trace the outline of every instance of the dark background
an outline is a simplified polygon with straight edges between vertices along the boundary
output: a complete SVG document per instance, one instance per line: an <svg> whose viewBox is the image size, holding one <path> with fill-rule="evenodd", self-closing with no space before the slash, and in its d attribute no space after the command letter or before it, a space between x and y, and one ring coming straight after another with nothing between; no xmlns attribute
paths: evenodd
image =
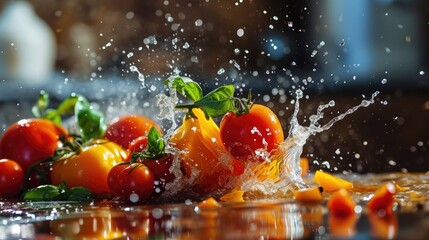
<svg viewBox="0 0 429 240"><path fill-rule="evenodd" d="M41 89L47 90L55 100L61 100L72 92L80 92L107 110L110 118L114 117L114 107L153 116L156 111L151 98L162 89L160 81L175 73L186 75L203 84L205 92L221 84L234 83L243 95L251 88L257 101L272 107L280 117L287 133L293 108L294 91L302 86L308 98L301 99L300 120L304 125L308 117L316 112L317 106L335 100L336 106L326 111L323 123L370 97L373 92L380 91L376 103L345 118L329 130L312 137L304 147L304 155L310 157L313 169L326 168L328 162L332 171L376 172L397 171L429 171L429 165L429 46L429 3L423 0L295 1L264 1L260 0L214 1L104 1L100 0L82 1L29 0L37 14L54 33L57 53L51 78L37 84L0 75L0 126L4 129L12 122L31 115L29 109ZM135 66L145 77L148 88L142 89L136 73L130 71L130 66ZM11 1L0 1L0 9L4 9ZM150 86L156 87L156 91L151 91Z"/></svg>

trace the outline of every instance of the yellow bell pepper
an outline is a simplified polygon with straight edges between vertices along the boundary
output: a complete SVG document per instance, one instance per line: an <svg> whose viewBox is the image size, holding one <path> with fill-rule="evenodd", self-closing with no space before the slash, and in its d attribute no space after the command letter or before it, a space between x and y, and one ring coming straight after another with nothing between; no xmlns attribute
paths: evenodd
<svg viewBox="0 0 429 240"><path fill-rule="evenodd" d="M170 144L174 147L182 151L181 157L181 164L187 177L193 179L192 188L194 192L203 194L211 192L223 186L231 177L233 169L233 158L223 145L220 136L219 128L212 119L206 119L202 110L193 108L192 111L197 118L185 118L182 124L174 133L170 140Z"/></svg>

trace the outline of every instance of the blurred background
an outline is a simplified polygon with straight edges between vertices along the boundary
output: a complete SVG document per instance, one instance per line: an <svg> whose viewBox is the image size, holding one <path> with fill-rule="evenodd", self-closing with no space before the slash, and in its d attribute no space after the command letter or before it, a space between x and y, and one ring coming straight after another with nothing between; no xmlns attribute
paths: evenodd
<svg viewBox="0 0 429 240"><path fill-rule="evenodd" d="M289 1L236 0L232 1L206 0L181 0L137 1L92 0L58 1L52 0L10 1L0 0L0 134L11 123L25 117L31 117L30 109L42 89L48 91L54 100L60 101L74 92L81 93L107 111L109 117L129 111L155 116L157 110L152 96L163 91L162 80L174 74L186 75L201 83L207 92L216 86L233 83L244 97L250 88L258 101L275 109L287 133L296 89L304 89L305 98L301 100L300 121L305 126L309 116L315 113L319 105L334 99L337 105L325 112L325 122L367 99L376 91L380 91L376 103L347 117L328 130L312 137L304 147L304 155L310 158L312 169L329 169L335 172L429 171L429 46L429 3L423 0Z"/></svg>

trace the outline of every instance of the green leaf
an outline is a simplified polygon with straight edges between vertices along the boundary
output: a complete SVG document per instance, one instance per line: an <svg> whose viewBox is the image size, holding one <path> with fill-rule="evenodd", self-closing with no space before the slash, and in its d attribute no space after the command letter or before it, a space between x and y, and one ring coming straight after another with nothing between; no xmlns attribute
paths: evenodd
<svg viewBox="0 0 429 240"><path fill-rule="evenodd" d="M207 114L213 117L221 116L230 111L235 111L236 108L234 104L235 99L234 98L234 90L235 90L233 85L225 85L214 90L199 100L195 102L195 104L201 106Z"/></svg>
<svg viewBox="0 0 429 240"><path fill-rule="evenodd" d="M92 201L94 198L94 194L88 189L84 187L74 187L66 191L66 199L69 201L74 201L85 202Z"/></svg>
<svg viewBox="0 0 429 240"><path fill-rule="evenodd" d="M43 117L43 118L48 120L58 125L61 125L62 123L61 114L56 110L52 109L48 109L45 113Z"/></svg>
<svg viewBox="0 0 429 240"><path fill-rule="evenodd" d="M163 155L165 147L165 143L161 135L156 128L152 126L148 134L148 145L146 151L145 149L145 154L149 155L154 158L159 157L157 156Z"/></svg>
<svg viewBox="0 0 429 240"><path fill-rule="evenodd" d="M92 107L89 103L83 96L79 96L77 101L75 105L75 114L77 121L78 126L83 139L86 141L91 139L95 139L103 137L105 132L107 128L107 124L104 117L103 113L100 112L92 108Z"/></svg>
<svg viewBox="0 0 429 240"><path fill-rule="evenodd" d="M184 78L179 77L175 77L173 80L171 87L176 89L178 93L185 97L186 98L195 102L202 98L203 94L202 90L200 86L197 82L195 82L188 78L182 79Z"/></svg>
<svg viewBox="0 0 429 240"><path fill-rule="evenodd" d="M46 92L42 90L39 94L39 96L36 105L35 104L32 108L32 112L34 116L38 118L42 118L44 114L44 112L48 106L49 102L49 96Z"/></svg>
<svg viewBox="0 0 429 240"><path fill-rule="evenodd" d="M62 102L60 104L57 109L57 111L61 114L73 114L74 112L76 103L79 97L78 95L72 94L73 95L67 98Z"/></svg>
<svg viewBox="0 0 429 240"><path fill-rule="evenodd" d="M42 185L40 186L32 189L25 193L23 199L26 201L47 201L62 200L62 197L63 191L60 187L52 185Z"/></svg>

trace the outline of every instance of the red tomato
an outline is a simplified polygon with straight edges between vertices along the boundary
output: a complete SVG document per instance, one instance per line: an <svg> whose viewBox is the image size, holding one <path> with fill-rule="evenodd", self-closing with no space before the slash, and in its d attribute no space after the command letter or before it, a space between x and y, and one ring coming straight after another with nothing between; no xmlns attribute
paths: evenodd
<svg viewBox="0 0 429 240"><path fill-rule="evenodd" d="M154 185L155 189L154 190L156 194L159 194L165 191L165 185L170 182L174 181L175 177L174 173L170 171L174 157L173 155L169 154L168 154L166 155L160 159L149 160L145 160L144 163L150 170L153 173L154 177Z"/></svg>
<svg viewBox="0 0 429 240"><path fill-rule="evenodd" d="M142 201L149 199L152 195L154 191L154 176L152 172L145 165L138 163L134 163L127 166L124 170L119 173L118 177L118 181L120 186L122 190L120 195L118 197L131 202L134 203Z"/></svg>
<svg viewBox="0 0 429 240"><path fill-rule="evenodd" d="M12 159L18 163L24 172L32 165L38 162L46 159L54 154L55 149L63 145L59 139L61 135L66 136L67 134L66 130L47 120L41 119L24 119L12 124L4 133L0 141L0 158L5 158Z"/></svg>
<svg viewBox="0 0 429 240"><path fill-rule="evenodd" d="M147 117L134 115L127 115L115 120L107 129L105 136L108 140L112 141L120 145L125 149L127 149L130 143L135 139L141 136L147 136L148 133L151 127L154 126L161 132L161 128L153 121Z"/></svg>
<svg viewBox="0 0 429 240"><path fill-rule="evenodd" d="M127 157L126 161L130 161L132 156L132 153L136 152L140 152L146 149L146 148L148 144L148 138L145 136L140 136L132 141L129 145L128 147L128 151L129 155Z"/></svg>
<svg viewBox="0 0 429 240"><path fill-rule="evenodd" d="M126 153L120 146L113 142L101 141L97 141L93 144L83 148L78 154L74 155L67 159L57 161L52 165L51 178L53 185L60 185L64 180L69 188L79 186L86 187L97 195L111 193L107 181L109 172L114 166L122 162L126 158Z"/></svg>
<svg viewBox="0 0 429 240"><path fill-rule="evenodd" d="M7 198L16 196L23 188L24 178L23 170L18 163L12 160L8 159L0 159L0 198Z"/></svg>
<svg viewBox="0 0 429 240"><path fill-rule="evenodd" d="M123 170L129 166L129 164L118 164L114 166L113 166L109 172L107 177L108 181L108 185L111 192L116 196L117 196L121 197L122 193L122 188L119 182L118 176Z"/></svg>
<svg viewBox="0 0 429 240"><path fill-rule="evenodd" d="M284 139L284 135L282 127L278 118L269 108L255 103L250 109L249 113L237 116L237 115L231 112L227 113L223 118L220 124L220 132L222 141L225 146L233 156L242 161L258 159L263 160L262 158L256 156L255 151L259 149L265 149L269 152L275 151L277 147Z"/></svg>

